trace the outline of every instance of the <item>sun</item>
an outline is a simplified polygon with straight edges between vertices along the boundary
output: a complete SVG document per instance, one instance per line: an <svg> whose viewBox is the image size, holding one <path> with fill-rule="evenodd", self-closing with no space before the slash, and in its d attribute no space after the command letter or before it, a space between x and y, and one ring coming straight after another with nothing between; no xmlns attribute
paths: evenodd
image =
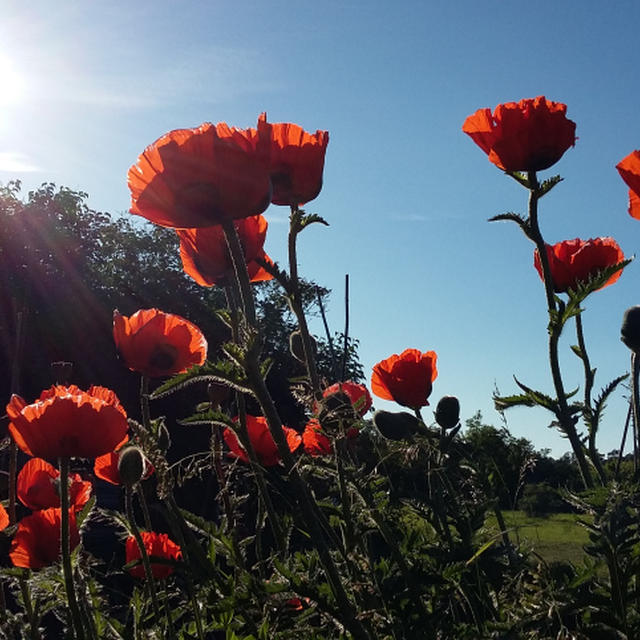
<svg viewBox="0 0 640 640"><path fill-rule="evenodd" d="M21 103L25 94L25 83L23 78L15 66L9 58L0 53L0 107L13 106Z"/></svg>

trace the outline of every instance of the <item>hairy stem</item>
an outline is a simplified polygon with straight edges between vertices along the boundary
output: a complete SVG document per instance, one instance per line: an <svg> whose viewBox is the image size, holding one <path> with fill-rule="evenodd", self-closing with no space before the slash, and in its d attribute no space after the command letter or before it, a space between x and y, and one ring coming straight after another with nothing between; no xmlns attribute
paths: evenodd
<svg viewBox="0 0 640 640"><path fill-rule="evenodd" d="M74 636L77 640L84 640L85 636L80 612L76 596L73 575L70 547L69 487L68 486L69 472L69 458L65 457L59 459L60 483L61 523L61 535L60 539L62 563L65 588L71 619Z"/></svg>
<svg viewBox="0 0 640 640"><path fill-rule="evenodd" d="M559 411L557 416L560 428L568 438L576 458L583 482L586 488L593 488L593 482L589 466L586 459L583 445L578 435L573 418L569 409L560 369L558 351L558 344L563 325L560 311L556 303L552 277L545 243L540 230L538 220L538 201L541 196L540 188L535 172L529 172L528 177L530 194L529 198L527 235L536 245L541 263L549 316L549 345L548 352L552 377L559 407Z"/></svg>

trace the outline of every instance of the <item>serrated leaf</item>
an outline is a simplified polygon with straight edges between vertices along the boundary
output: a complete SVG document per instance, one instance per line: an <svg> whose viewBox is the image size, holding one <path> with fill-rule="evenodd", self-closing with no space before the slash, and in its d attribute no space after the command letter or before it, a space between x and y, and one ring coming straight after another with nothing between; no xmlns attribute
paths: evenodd
<svg viewBox="0 0 640 640"><path fill-rule="evenodd" d="M511 221L516 223L523 228L528 226L527 220L521 215L517 213L513 212L507 212L505 213L496 215L488 219L489 222L502 221Z"/></svg>
<svg viewBox="0 0 640 640"><path fill-rule="evenodd" d="M632 257L596 272L586 281L580 281L575 289L570 289L566 292L569 298L569 304L579 308L581 302L589 295L595 291L603 287L612 276L623 269L632 262L635 256Z"/></svg>
<svg viewBox="0 0 640 640"><path fill-rule="evenodd" d="M629 375L628 373L617 377L602 389L599 395L593 404L593 408L591 420L591 429L596 431L606 407L606 402L608 398L621 382L627 378Z"/></svg>
<svg viewBox="0 0 640 640"><path fill-rule="evenodd" d="M179 425L183 426L210 425L215 425L223 427L233 426L232 421L225 413L211 409L207 409L209 410L198 412L186 418L177 421Z"/></svg>
<svg viewBox="0 0 640 640"><path fill-rule="evenodd" d="M582 351L578 345L571 345L570 347L573 352L581 359L583 359L583 355Z"/></svg>
<svg viewBox="0 0 640 640"><path fill-rule="evenodd" d="M522 394L506 396L494 396L493 398L495 407L497 411L505 410L517 406L524 406L531 407L535 406L535 403L528 395Z"/></svg>
<svg viewBox="0 0 640 640"><path fill-rule="evenodd" d="M215 363L207 362L204 365L192 367L188 372L174 376L154 390L148 397L153 400L165 397L190 385L202 382L217 382L228 386L244 393L251 393L248 383L244 374L236 365L228 361L216 361Z"/></svg>
<svg viewBox="0 0 640 640"><path fill-rule="evenodd" d="M96 498L94 494L89 500L83 507L81 511L76 514L76 520L77 528L80 529L83 523L91 511L94 506L96 502Z"/></svg>
<svg viewBox="0 0 640 640"><path fill-rule="evenodd" d="M508 171L504 172L511 177L524 187L528 189L530 188L530 184L526 173L515 171Z"/></svg>
<svg viewBox="0 0 640 640"><path fill-rule="evenodd" d="M564 179L559 175L555 175L543 181L540 185L538 191L538 197L541 197L545 195L554 187Z"/></svg>
<svg viewBox="0 0 640 640"><path fill-rule="evenodd" d="M299 223L299 227L300 231L312 224L319 223L324 225L329 226L328 222L318 214L306 214L301 217Z"/></svg>

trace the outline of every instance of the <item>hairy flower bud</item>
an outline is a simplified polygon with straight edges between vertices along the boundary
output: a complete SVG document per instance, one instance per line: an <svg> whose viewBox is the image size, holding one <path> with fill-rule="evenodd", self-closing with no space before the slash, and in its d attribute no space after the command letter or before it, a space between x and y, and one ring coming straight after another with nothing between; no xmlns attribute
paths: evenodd
<svg viewBox="0 0 640 640"><path fill-rule="evenodd" d="M290 351L294 358L303 363L306 362L302 337L300 331L296 330L290 334L289 343ZM317 352L317 346L314 338L310 336L312 347L312 349L314 356Z"/></svg>
<svg viewBox="0 0 640 640"><path fill-rule="evenodd" d="M638 306L634 306L626 310L624 314L621 329L621 339L628 348L637 353L640 352L640 305Z"/></svg>
<svg viewBox="0 0 640 640"><path fill-rule="evenodd" d="M460 406L457 397L453 396L445 396L440 399L436 407L435 414L436 423L445 429L449 429L454 427L458 424L459 420Z"/></svg>
<svg viewBox="0 0 640 640"><path fill-rule="evenodd" d="M412 435L418 431L419 426L419 422L417 418L408 412L403 412L395 413L382 410L378 410L374 413L373 420L374 424L383 436L392 440L405 440L411 438Z"/></svg>
<svg viewBox="0 0 640 640"><path fill-rule="evenodd" d="M142 451L137 446L130 446L123 448L119 455L118 466L118 473L122 484L129 487L134 485L141 480L144 474L145 462Z"/></svg>

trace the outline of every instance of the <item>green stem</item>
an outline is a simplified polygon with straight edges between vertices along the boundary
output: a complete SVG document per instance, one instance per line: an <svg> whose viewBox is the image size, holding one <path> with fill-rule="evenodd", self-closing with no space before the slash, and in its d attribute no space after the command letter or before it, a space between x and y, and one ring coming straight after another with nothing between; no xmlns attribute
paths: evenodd
<svg viewBox="0 0 640 640"><path fill-rule="evenodd" d="M538 201L541 196L539 184L535 172L529 172L528 177L530 194L529 198L527 227L524 232L533 241L537 248L541 264L549 317L549 347L548 352L552 377L559 407L559 411L557 416L561 429L569 440L576 458L585 488L593 488L593 482L582 444L578 435L573 418L569 409L559 364L558 344L563 325L561 317L562 310L558 308L555 297L553 281L545 243L540 230L538 220Z"/></svg>
<svg viewBox="0 0 640 640"><path fill-rule="evenodd" d="M320 398L320 382L317 370L313 345L302 303L297 260L297 238L299 231L298 219L301 214L297 205L291 205L291 218L288 242L289 274L289 300L291 308L295 315L297 320L302 341L308 375L314 396Z"/></svg>
<svg viewBox="0 0 640 640"><path fill-rule="evenodd" d="M135 490L138 498L138 502L141 508L143 515L144 523L147 530L151 531L152 529L150 515L148 507L143 488L140 482L138 482Z"/></svg>
<svg viewBox="0 0 640 640"><path fill-rule="evenodd" d="M245 359L245 370L253 392L260 405L281 458L292 482L292 486L300 506L305 523L310 527L312 538L317 546L319 557L329 584L342 615L342 621L356 640L368 640L369 636L356 616L352 604L349 600L326 542L323 531L318 519L320 512L306 485L300 476L292 454L288 447L281 420L263 379L257 358L257 353L253 349L247 352ZM235 227L230 220L222 225L233 262L236 278L241 294L245 317L258 336L256 343L260 343L253 299L246 265Z"/></svg>
<svg viewBox="0 0 640 640"><path fill-rule="evenodd" d="M141 559L146 579L146 584L149 591L155 618L157 623L160 623L162 616L160 609L151 566L147 552L139 529L136 522L133 510L132 489L128 485L125 489L125 508L130 527L141 555Z"/></svg>
<svg viewBox="0 0 640 640"><path fill-rule="evenodd" d="M189 531L187 524L186 524L173 495L170 493L165 502L174 520L175 525L175 532L178 539L178 543L181 549L184 561L187 566L191 566L190 549L185 538L184 531ZM186 571L184 575L185 583L192 608L198 636L199 640L205 640L204 630L197 600L190 572ZM198 545L197 540L193 545ZM195 546L193 548L201 549Z"/></svg>
<svg viewBox="0 0 640 640"><path fill-rule="evenodd" d="M600 481L603 486L606 484L606 476L596 445L596 438L598 425L594 421L594 415L591 396L594 382L594 372L591 367L586 345L581 318L581 312L575 316L577 338L582 360L584 367L585 382L584 397L584 411L588 419L587 422L589 426L588 443L588 451L589 457L598 475Z"/></svg>
<svg viewBox="0 0 640 640"><path fill-rule="evenodd" d="M142 374L140 382L140 397L141 409L142 423L145 429L149 431L151 427L151 420L149 402L149 378Z"/></svg>
<svg viewBox="0 0 640 640"><path fill-rule="evenodd" d="M632 394L633 420L634 448L634 474L636 481L640 476L640 463L638 457L638 444L640 440L639 436L640 424L640 391L639 386L640 364L640 358L638 358L638 354L634 351L631 356L632 378L631 386Z"/></svg>
<svg viewBox="0 0 640 640"><path fill-rule="evenodd" d="M63 457L59 459L60 481L61 527L61 535L60 539L62 563L65 588L71 618L74 637L78 640L84 640L85 636L82 623L81 616L76 597L73 575L70 546L69 487L68 488L69 470L69 458Z"/></svg>
<svg viewBox="0 0 640 640"><path fill-rule="evenodd" d="M20 576L19 580L21 592L29 625L29 632L31 640L39 640L42 639L38 630L38 625L36 617L35 617L29 589L29 582L25 571Z"/></svg>

